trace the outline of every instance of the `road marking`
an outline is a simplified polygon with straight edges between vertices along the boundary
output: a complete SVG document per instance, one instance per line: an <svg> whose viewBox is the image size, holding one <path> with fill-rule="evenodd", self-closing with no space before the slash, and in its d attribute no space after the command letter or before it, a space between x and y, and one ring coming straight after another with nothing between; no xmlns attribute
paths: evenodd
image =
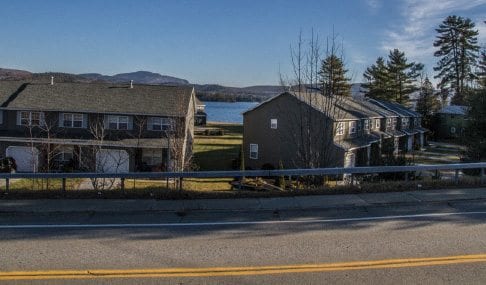
<svg viewBox="0 0 486 285"><path fill-rule="evenodd" d="M11 280L85 279L128 278L152 278L157 277L161 278L176 277L204 277L227 276L256 275L320 272L377 269L434 266L486 262L486 254L477 254L475 255L466 255L439 257L394 259L330 263L266 266L226 267L190 268L164 268L142 269L105 269L83 270L58 270L36 271L20 271L0 272L0 281Z"/></svg>
<svg viewBox="0 0 486 285"><path fill-rule="evenodd" d="M239 221L217 222L213 222L167 223L121 223L117 224L113 223L107 224L28 224L6 225L0 225L0 230L5 229L65 229L102 228L152 228L175 227L196 227L219 226L257 225L299 224L322 223L336 223L343 222L366 221L374 221L387 220L404 219L427 218L454 216L481 215L485 215L486 211L473 211L471 212L432 213L424 214L398 215L386 216L377 216L353 218L325 219L288 220L266 221Z"/></svg>

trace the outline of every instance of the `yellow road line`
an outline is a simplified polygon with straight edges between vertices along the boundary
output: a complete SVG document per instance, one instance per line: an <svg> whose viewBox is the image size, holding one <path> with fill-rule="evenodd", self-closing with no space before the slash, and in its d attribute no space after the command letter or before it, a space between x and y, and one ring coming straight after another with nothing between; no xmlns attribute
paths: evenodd
<svg viewBox="0 0 486 285"><path fill-rule="evenodd" d="M224 276L258 275L273 274L298 273L340 271L375 269L396 268L447 265L470 263L486 262L486 254L478 254L476 255L466 255L439 257L423 258L392 259L382 260L362 261L331 263L266 266L228 267L188 268L164 268L142 269L106 269L84 270L58 270L36 271L20 271L0 272L0 281L7 280L75 279L121 278L140 278L163 277L201 277Z"/></svg>

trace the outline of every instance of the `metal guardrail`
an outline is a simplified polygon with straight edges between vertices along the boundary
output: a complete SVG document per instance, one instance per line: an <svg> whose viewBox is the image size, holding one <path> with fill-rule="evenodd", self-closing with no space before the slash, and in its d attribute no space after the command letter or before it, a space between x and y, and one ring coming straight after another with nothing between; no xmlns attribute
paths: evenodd
<svg viewBox="0 0 486 285"><path fill-rule="evenodd" d="M455 180L458 179L459 170L468 169L480 169L481 182L483 182L485 177L486 162L480 162L478 163L468 163L450 164L428 165L402 166L382 166L366 167L336 168L298 169L270 170L225 171L178 172L141 172L119 173L88 173L84 172L74 173L4 173L0 174L0 179L5 179L7 190L8 188L10 179L19 179L23 178L36 179L45 179L49 178L58 179L62 179L64 189L66 179L81 178L99 179L110 178L121 179L123 188L124 179L144 179L191 178L230 178L253 177L270 177L285 176L289 177L296 176L316 176L352 174L367 174L390 173L403 172L426 171L455 170Z"/></svg>

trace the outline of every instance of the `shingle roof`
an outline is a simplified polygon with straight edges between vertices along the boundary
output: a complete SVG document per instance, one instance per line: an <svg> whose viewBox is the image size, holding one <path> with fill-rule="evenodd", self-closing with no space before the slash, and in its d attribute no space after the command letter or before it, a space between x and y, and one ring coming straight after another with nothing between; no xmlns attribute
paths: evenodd
<svg viewBox="0 0 486 285"><path fill-rule="evenodd" d="M451 105L449 106L445 106L439 111L437 113L449 114L466 115L468 108L467 106L457 105Z"/></svg>
<svg viewBox="0 0 486 285"><path fill-rule="evenodd" d="M0 81L0 106L6 103L10 97L10 96L16 92L20 89L21 89L22 85L27 83L20 81Z"/></svg>
<svg viewBox="0 0 486 285"><path fill-rule="evenodd" d="M24 90L15 96L3 107L7 109L26 109L50 111L74 111L92 113L108 113L141 114L163 116L184 116L187 112L190 99L193 91L193 87L187 86L168 86L146 85L134 85L132 89L127 85L120 85L97 83L56 83L53 85L41 83L29 83ZM0 90L9 90L10 87L3 87L5 82L0 82Z"/></svg>
<svg viewBox="0 0 486 285"><path fill-rule="evenodd" d="M420 114L405 107L397 103L386 101L373 99L369 98L368 101L373 104L377 106L381 106L381 107L389 110L400 116L405 117L418 117L422 116Z"/></svg>

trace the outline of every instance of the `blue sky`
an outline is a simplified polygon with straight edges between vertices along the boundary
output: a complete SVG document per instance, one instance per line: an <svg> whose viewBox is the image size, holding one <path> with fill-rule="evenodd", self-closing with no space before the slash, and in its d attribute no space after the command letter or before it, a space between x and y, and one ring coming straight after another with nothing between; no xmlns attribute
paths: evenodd
<svg viewBox="0 0 486 285"><path fill-rule="evenodd" d="M447 15L454 14L472 18L480 31L480 42L486 45L486 25L482 21L486 20L486 0L320 0L285 1L281 0L241 0L237 1L217 0L172 1L140 0L134 1L110 0L30 1L25 0L11 1L4 0L0 12L0 67L24 69L35 72L54 71L74 73L97 72L110 75L139 70L146 70L184 78L193 83L215 83L232 86L278 84L279 70L285 74L290 73L290 44L295 44L300 30L308 37L312 28L318 33L323 45L326 37L332 34L333 28L342 44L347 67L354 82L362 81L362 72L380 56L386 56L389 49L398 48L406 52L408 59L425 63L428 73L432 75L435 62L432 45L435 35L434 30Z"/></svg>

